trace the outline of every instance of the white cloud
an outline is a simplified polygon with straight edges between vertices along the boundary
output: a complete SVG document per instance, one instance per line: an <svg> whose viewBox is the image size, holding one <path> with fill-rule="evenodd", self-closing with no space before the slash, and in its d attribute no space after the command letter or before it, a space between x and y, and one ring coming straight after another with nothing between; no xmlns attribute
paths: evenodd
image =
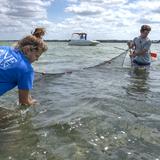
<svg viewBox="0 0 160 160"><path fill-rule="evenodd" d="M73 5L69 7L67 7L65 11L68 12L72 12L76 14L84 16L83 15L85 16L90 15L92 15L99 14L105 11L105 9L101 7L93 5L87 2L80 4L79 6Z"/></svg>
<svg viewBox="0 0 160 160"><path fill-rule="evenodd" d="M74 3L78 2L78 0L68 0L69 3Z"/></svg>
<svg viewBox="0 0 160 160"><path fill-rule="evenodd" d="M38 24L45 24L46 23L41 23L43 18L43 21L46 22L47 20L47 7L54 1L52 0L6 0L4 1L0 0L1 5L0 12L0 25L1 23L0 33L6 33L6 40L10 35L10 33L12 33L13 39L17 36L13 34L16 32L20 33L21 31L21 35L25 34L27 31L28 30L30 31L33 26L32 25L35 21L37 25ZM8 33L8 37L7 35Z"/></svg>
<svg viewBox="0 0 160 160"><path fill-rule="evenodd" d="M130 39L130 37L134 34L135 34L139 33L139 29L142 24L148 24L152 26L157 28L157 33L160 33L160 32L157 27L160 23L160 11L157 9L160 9L160 1L156 0L151 1L147 0L142 0L132 1L132 2L128 0L79 0L79 3L75 4L71 4L70 6L66 8L66 11L72 13L76 16L65 22L67 26L68 23L68 27L73 28L78 31L78 29L82 31L88 31L89 33L93 32L102 33L101 36L99 33L98 38L103 39L108 38L106 39L111 39L114 37L118 37L121 39ZM112 36L107 33L112 33ZM157 39L158 37L154 38ZM151 35L152 37L152 32Z"/></svg>
<svg viewBox="0 0 160 160"><path fill-rule="evenodd" d="M151 32L151 38L155 39L159 39L160 12L160 0L133 0L135 1L127 0L63 0L54 2L54 0L0 0L1 5L0 12L0 25L1 23L0 34L5 33L7 38L11 38L11 34L13 36L12 38L18 37L18 38L27 33L32 29L37 26L42 26L46 27L47 31L46 39L69 39L72 32L76 31L80 31L87 32L91 38L98 39L130 39L134 35L138 35L140 26L145 23L149 24L153 29L152 31L156 32L156 34ZM61 21L56 22L57 15L52 15L54 22L48 19L48 12L47 10L49 6L54 5L59 2L64 2L62 1L68 2L64 11L67 15L63 15Z"/></svg>

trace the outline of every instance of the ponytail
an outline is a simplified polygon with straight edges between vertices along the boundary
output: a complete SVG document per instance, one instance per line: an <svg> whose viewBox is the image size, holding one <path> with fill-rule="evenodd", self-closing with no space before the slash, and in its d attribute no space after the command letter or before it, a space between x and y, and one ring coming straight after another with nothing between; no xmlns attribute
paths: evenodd
<svg viewBox="0 0 160 160"><path fill-rule="evenodd" d="M44 36L46 32L45 29L46 28L36 28L32 34L34 36L38 38L42 39L42 36Z"/></svg>

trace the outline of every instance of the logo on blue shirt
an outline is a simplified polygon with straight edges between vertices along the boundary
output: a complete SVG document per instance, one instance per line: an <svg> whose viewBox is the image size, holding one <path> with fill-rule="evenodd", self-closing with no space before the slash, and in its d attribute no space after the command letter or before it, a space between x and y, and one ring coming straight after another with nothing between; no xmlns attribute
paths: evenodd
<svg viewBox="0 0 160 160"><path fill-rule="evenodd" d="M10 67L11 65L15 64L18 60L11 54L10 54L8 50L6 50L0 49L0 68L5 70L6 69Z"/></svg>

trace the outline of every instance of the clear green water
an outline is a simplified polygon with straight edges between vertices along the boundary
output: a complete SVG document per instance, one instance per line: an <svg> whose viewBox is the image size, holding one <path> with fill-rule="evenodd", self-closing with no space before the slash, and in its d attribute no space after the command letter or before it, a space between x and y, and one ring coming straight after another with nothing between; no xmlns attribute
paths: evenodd
<svg viewBox="0 0 160 160"><path fill-rule="evenodd" d="M40 102L36 106L28 108L21 108L16 105L17 97L17 93L16 89L9 92L0 98L0 160L70 160L160 160L160 82L159 61L155 62L149 71L139 70L134 70L122 67L124 55L117 58L112 61L96 67L92 67L118 55L124 51L113 47L127 48L125 43L103 43L94 47L84 47L68 46L67 43L57 42L49 42L49 49L34 66L37 72L62 73L69 71L74 71L66 74L49 74L43 75L37 73L32 94ZM160 52L158 44L153 44L151 49ZM82 69L87 67L91 67L88 69Z"/></svg>

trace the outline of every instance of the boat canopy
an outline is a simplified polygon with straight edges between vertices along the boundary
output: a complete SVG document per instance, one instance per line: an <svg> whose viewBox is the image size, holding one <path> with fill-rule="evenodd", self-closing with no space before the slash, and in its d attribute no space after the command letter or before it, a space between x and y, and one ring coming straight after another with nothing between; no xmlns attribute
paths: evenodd
<svg viewBox="0 0 160 160"><path fill-rule="evenodd" d="M82 35L87 35L87 33L81 32L76 32L71 35L75 34Z"/></svg>
<svg viewBox="0 0 160 160"><path fill-rule="evenodd" d="M86 40L87 38L87 33L81 32L76 32L72 34L72 38L75 36L73 35L78 35L79 39L83 39Z"/></svg>

